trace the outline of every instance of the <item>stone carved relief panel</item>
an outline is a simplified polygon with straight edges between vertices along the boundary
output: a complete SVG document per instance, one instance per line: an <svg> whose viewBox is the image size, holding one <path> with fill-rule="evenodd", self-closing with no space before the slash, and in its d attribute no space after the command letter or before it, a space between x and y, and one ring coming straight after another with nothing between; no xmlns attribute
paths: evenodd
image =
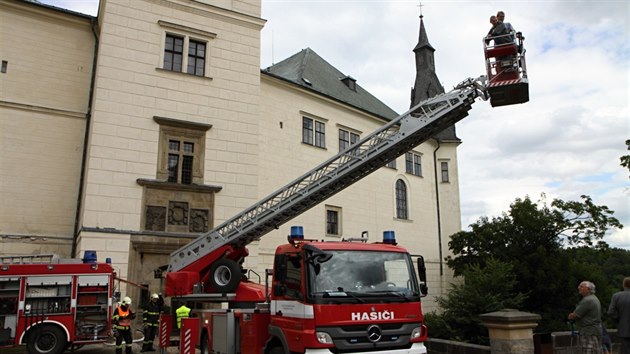
<svg viewBox="0 0 630 354"><path fill-rule="evenodd" d="M173 233L204 233L213 228L213 214L214 194L222 189L221 187L205 185L182 185L152 180L138 179L138 183L144 187L142 220L143 230Z"/></svg>
<svg viewBox="0 0 630 354"><path fill-rule="evenodd" d="M189 232L200 233L208 231L208 227L209 211L202 209L192 209L190 215Z"/></svg>
<svg viewBox="0 0 630 354"><path fill-rule="evenodd" d="M168 220L168 225L188 225L188 218L189 208L187 202L183 202L169 201Z"/></svg>
<svg viewBox="0 0 630 354"><path fill-rule="evenodd" d="M146 206L145 225L145 230L158 231L165 231L166 227L166 207L160 206Z"/></svg>

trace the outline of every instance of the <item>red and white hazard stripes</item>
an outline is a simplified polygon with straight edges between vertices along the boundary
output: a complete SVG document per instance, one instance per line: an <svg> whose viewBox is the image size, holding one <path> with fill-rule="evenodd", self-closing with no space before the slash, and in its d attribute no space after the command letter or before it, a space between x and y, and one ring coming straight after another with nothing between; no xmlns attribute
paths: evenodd
<svg viewBox="0 0 630 354"><path fill-rule="evenodd" d="M522 82L524 80L520 79L511 79L513 80L508 80L498 81L492 82L488 84L488 87L493 87L500 86L517 84Z"/></svg>

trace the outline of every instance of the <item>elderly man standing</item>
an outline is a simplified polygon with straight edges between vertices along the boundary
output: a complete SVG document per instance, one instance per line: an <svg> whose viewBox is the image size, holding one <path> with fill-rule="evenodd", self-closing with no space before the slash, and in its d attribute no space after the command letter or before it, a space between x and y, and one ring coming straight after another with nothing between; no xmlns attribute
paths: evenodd
<svg viewBox="0 0 630 354"><path fill-rule="evenodd" d="M608 314L617 321L617 336L622 342L622 349L621 354L630 354L630 276L623 279L623 286L624 290L613 294L608 310Z"/></svg>
<svg viewBox="0 0 630 354"><path fill-rule="evenodd" d="M575 310L568 315L568 319L576 322L580 332L580 345L582 349L582 353L595 354L602 354L601 338L602 334L601 309L601 305L599 300L595 295L595 285L589 281L582 281L578 287L578 291L582 298L580 302L576 306Z"/></svg>

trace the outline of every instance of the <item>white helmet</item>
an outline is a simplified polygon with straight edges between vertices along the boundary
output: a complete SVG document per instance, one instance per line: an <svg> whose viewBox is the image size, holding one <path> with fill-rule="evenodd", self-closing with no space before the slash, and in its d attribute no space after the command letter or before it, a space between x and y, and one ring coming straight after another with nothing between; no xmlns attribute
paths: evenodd
<svg viewBox="0 0 630 354"><path fill-rule="evenodd" d="M151 299L158 299L159 297L160 296L156 293L154 293L151 295Z"/></svg>
<svg viewBox="0 0 630 354"><path fill-rule="evenodd" d="M127 296L122 299L122 305L131 305L132 301L130 298L130 297Z"/></svg>

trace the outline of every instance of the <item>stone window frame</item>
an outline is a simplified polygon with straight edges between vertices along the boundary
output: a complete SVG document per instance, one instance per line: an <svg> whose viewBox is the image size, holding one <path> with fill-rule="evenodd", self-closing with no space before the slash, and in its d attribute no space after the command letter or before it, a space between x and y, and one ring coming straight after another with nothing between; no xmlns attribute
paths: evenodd
<svg viewBox="0 0 630 354"><path fill-rule="evenodd" d="M213 125L199 123L177 120L176 119L154 116L154 121L159 124L158 159L156 179L162 181L168 181L169 173L168 167L169 151L169 140L176 140L193 143L195 147L193 154L192 180L191 184L203 184L204 180L205 147L206 133ZM181 184L181 174L178 178L178 184Z"/></svg>
<svg viewBox="0 0 630 354"><path fill-rule="evenodd" d="M211 32L183 25L162 20L157 21L163 32L162 36L159 66L155 69L170 72L179 73L187 75L212 79L210 72L210 61L212 48L211 41L217 37L216 33ZM183 39L181 70L178 71L165 68L166 41L169 36ZM191 42L205 45L205 53L203 75L188 72L189 48Z"/></svg>

